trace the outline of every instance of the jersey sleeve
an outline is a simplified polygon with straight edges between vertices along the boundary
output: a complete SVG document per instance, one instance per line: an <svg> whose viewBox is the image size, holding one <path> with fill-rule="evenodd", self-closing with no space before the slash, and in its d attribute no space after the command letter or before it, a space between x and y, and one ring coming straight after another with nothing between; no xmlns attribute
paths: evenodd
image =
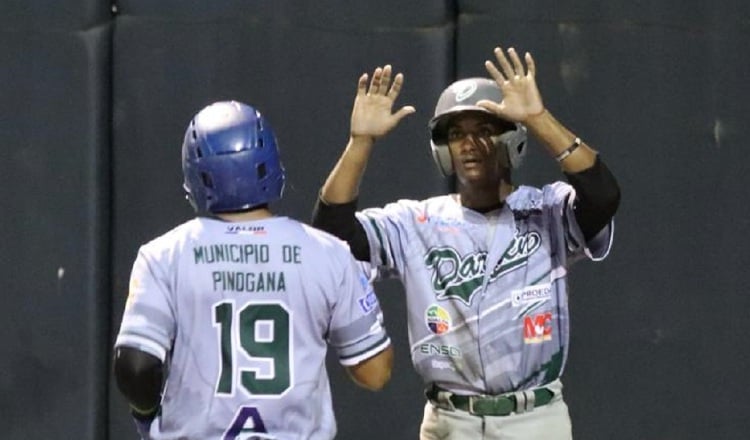
<svg viewBox="0 0 750 440"><path fill-rule="evenodd" d="M164 271L142 246L132 268L129 286L129 291L120 329L115 343L115 347L126 346L138 349L153 355L163 361L171 347L175 335L176 323L174 311L170 297L170 291L167 277Z"/></svg>
<svg viewBox="0 0 750 440"><path fill-rule="evenodd" d="M571 185L561 182L557 182L544 188L544 205L551 207L553 217L559 218L562 223L567 250L572 257L584 256L593 261L603 260L608 254L612 245L614 229L614 219L587 242L576 220L574 208L575 208L576 194L575 190Z"/></svg>
<svg viewBox="0 0 750 440"><path fill-rule="evenodd" d="M404 227L412 213L404 203L390 203L382 208L369 208L356 213L357 220L362 224L368 239L370 250L370 262L381 277L385 274L391 276L400 272L403 267L405 254L401 238L406 236Z"/></svg>
<svg viewBox="0 0 750 440"><path fill-rule="evenodd" d="M383 324L383 315L381 309L370 280L371 271L368 265L357 262L349 256L348 263L344 269L339 288L340 296L333 309L328 340L329 344L336 350L341 365L350 366L355 365L378 354L389 346L391 342Z"/></svg>

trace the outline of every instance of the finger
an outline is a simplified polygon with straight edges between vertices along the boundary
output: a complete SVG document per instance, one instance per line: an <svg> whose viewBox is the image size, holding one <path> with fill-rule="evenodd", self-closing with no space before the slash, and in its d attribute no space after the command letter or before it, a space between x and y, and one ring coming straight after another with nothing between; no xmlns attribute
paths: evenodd
<svg viewBox="0 0 750 440"><path fill-rule="evenodd" d="M367 85L368 79L368 75L369 74L365 73L364 74L360 76L358 80L357 91L357 95L360 96L366 94Z"/></svg>
<svg viewBox="0 0 750 440"><path fill-rule="evenodd" d="M500 47L496 47L494 50L495 55L505 77L508 79L512 78L515 74L513 69L505 56L504 52Z"/></svg>
<svg viewBox="0 0 750 440"><path fill-rule="evenodd" d="M380 85L382 73L383 69L381 67L377 67L374 72L372 78L368 92L368 93L373 94L378 92Z"/></svg>
<svg viewBox="0 0 750 440"><path fill-rule="evenodd" d="M395 77L392 86L388 92L387 96L393 100L397 98L400 93L402 86L403 86L404 78L403 74L399 73Z"/></svg>
<svg viewBox="0 0 750 440"><path fill-rule="evenodd" d="M408 115L416 112L416 109L412 106L404 106L395 113L394 116L395 117L397 121L399 121L403 118Z"/></svg>
<svg viewBox="0 0 750 440"><path fill-rule="evenodd" d="M517 53L514 48L508 48L508 52L511 59L514 67L515 75L520 76L525 76L525 70Z"/></svg>
<svg viewBox="0 0 750 440"><path fill-rule="evenodd" d="M481 100L476 103L477 106L484 108L489 111L493 113L498 115L502 113L501 108L501 103L496 103L492 101L488 100Z"/></svg>
<svg viewBox="0 0 750 440"><path fill-rule="evenodd" d="M528 73L531 77L535 77L536 73L536 67L533 58L529 52L525 52L525 59L528 69Z"/></svg>
<svg viewBox="0 0 750 440"><path fill-rule="evenodd" d="M390 84L391 79L392 65L386 65L383 70L382 76L379 89L377 93L384 95L388 92Z"/></svg>
<svg viewBox="0 0 750 440"><path fill-rule="evenodd" d="M506 81L506 79L493 63L487 60L485 62L485 66L488 72L495 81L499 85Z"/></svg>

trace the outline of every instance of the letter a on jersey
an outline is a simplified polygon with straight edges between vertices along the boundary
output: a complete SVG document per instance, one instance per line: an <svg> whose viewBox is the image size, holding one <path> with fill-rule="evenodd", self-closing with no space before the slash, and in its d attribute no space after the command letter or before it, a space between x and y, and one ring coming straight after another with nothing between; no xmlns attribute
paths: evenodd
<svg viewBox="0 0 750 440"><path fill-rule="evenodd" d="M258 411L255 407L243 406L237 412L233 422L224 434L223 440L242 440L256 438L255 434L260 433L266 433L266 429Z"/></svg>

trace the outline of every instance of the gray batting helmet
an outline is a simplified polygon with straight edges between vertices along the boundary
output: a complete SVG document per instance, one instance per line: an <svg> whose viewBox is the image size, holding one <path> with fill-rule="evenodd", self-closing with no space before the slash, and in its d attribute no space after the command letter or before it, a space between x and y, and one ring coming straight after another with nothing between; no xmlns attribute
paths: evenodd
<svg viewBox="0 0 750 440"><path fill-rule="evenodd" d="M442 92L437 103L434 116L429 123L431 134L431 148L433 157L439 169L443 175L448 176L454 174L454 169L448 146L448 123L452 115L465 111L479 111L496 116L484 108L476 105L478 101L485 99L500 103L503 98L500 88L494 81L487 78L469 78L454 82ZM510 163L513 169L519 166L525 153L527 136L525 127L519 123L515 123L515 129L506 132L499 136L493 136L492 140L497 147L504 146L507 150ZM507 122L498 117L502 121Z"/></svg>

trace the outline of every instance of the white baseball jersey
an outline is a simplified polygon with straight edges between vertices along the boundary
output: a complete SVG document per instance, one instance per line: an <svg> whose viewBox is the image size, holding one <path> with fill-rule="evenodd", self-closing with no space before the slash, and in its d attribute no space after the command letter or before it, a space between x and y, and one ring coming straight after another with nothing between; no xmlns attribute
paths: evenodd
<svg viewBox="0 0 750 440"><path fill-rule="evenodd" d="M502 208L486 215L462 207L451 194L421 201L403 200L378 208L366 209L356 214L367 234L371 252L371 262L381 274L396 275L402 280L406 294L409 335L413 364L426 383L435 383L445 389L461 394L495 394L532 388L552 381L562 374L567 356L569 332L566 273L570 263L584 255L593 260L603 259L609 251L613 230L613 221L587 244L573 213L574 189L566 183L558 182L539 188L521 186L511 194Z"/></svg>
<svg viewBox="0 0 750 440"><path fill-rule="evenodd" d="M141 247L131 273L130 290L116 346L132 346L164 360L168 373L159 415L150 427L153 439L333 439L336 429L325 362L327 343L335 348L341 365L354 365L384 350L391 343L382 325L380 307L363 268L353 259L346 244L333 236L282 216L268 219L235 223L196 217Z"/></svg>

